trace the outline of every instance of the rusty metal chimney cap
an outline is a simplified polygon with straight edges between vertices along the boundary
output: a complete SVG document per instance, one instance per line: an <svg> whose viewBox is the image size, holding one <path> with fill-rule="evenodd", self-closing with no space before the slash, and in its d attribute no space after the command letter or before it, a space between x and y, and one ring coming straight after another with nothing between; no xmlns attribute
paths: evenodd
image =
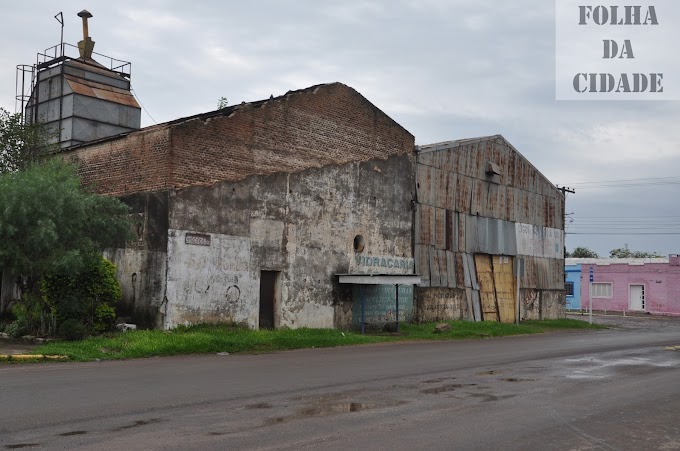
<svg viewBox="0 0 680 451"><path fill-rule="evenodd" d="M85 9L80 12L76 14L80 17L90 18L93 17L91 13Z"/></svg>

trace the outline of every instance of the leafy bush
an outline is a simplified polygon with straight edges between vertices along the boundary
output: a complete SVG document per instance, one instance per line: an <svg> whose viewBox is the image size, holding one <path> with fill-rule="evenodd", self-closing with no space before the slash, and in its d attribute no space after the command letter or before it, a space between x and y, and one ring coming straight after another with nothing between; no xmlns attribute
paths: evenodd
<svg viewBox="0 0 680 451"><path fill-rule="evenodd" d="M7 333L13 338L18 338L28 333L28 329L24 321L25 320L16 320L11 323L7 329Z"/></svg>
<svg viewBox="0 0 680 451"><path fill-rule="evenodd" d="M63 337L69 341L74 341L81 340L85 337L86 331L86 327L82 323L75 319L68 319L62 322L59 328L59 335Z"/></svg>
<svg viewBox="0 0 680 451"><path fill-rule="evenodd" d="M95 318L94 327L97 332L105 332L111 330L115 327L116 313L114 308L110 306L106 303L104 303L97 306L95 310Z"/></svg>
<svg viewBox="0 0 680 451"><path fill-rule="evenodd" d="M121 300L122 292L120 286L115 276L116 269L114 264L97 255L89 264L86 270L76 274L52 274L43 278L41 286L45 301L50 307L57 318L57 322L61 324L69 320L76 320L88 329L99 331L107 330L112 327L116 317L115 310L112 306Z"/></svg>
<svg viewBox="0 0 680 451"><path fill-rule="evenodd" d="M45 333L45 328L46 306L41 298L29 293L22 295L21 299L13 304L11 309L14 317L21 326L25 334L29 333L38 332Z"/></svg>

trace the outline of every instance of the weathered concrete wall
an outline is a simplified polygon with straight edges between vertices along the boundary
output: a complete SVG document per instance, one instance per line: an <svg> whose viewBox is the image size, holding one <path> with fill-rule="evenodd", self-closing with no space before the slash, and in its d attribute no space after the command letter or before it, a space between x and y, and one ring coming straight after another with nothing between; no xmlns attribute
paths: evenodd
<svg viewBox="0 0 680 451"><path fill-rule="evenodd" d="M563 290L551 290L529 289L522 288L520 291L520 314L521 320L538 320L564 318L565 316L566 301Z"/></svg>
<svg viewBox="0 0 680 451"><path fill-rule="evenodd" d="M118 266L125 294L124 308L136 316L142 308L147 323L162 321L164 328L184 323L231 320L258 327L259 288L261 271L279 271L280 287L274 321L276 326L347 327L351 324L352 287L339 287L333 274L347 272L354 254L353 243L355 235L363 235L367 241L366 255L412 258L411 236L415 185L414 137L353 89L338 82L290 92L268 100L246 103L148 128L63 152L63 158L76 157L84 183L99 193L120 196L167 191L172 194L169 201L169 224L154 236L165 239L163 246L141 243L110 254ZM145 292L140 308L139 292ZM160 279L145 274L161 274Z"/></svg>
<svg viewBox="0 0 680 451"><path fill-rule="evenodd" d="M123 294L121 303L117 307L118 316L128 317L141 327L163 327L165 311L166 269L168 234L168 192L159 193L142 193L121 198L131 208L135 223L133 227L133 239L125 249L112 249L105 252L104 256L116 265L118 278Z"/></svg>
<svg viewBox="0 0 680 451"><path fill-rule="evenodd" d="M275 327L349 327L351 323L351 287L340 287L335 274L348 273L355 256L354 238L361 234L367 242L363 254L412 258L411 234L413 211L413 154L407 154L387 159L310 169L301 172L250 177L240 182L222 182L209 187L193 187L178 191L170 200L170 233L168 250L167 327L188 323L218 321L242 322L253 328L258 328L260 271L281 271L280 301L275 314Z"/></svg>
<svg viewBox="0 0 680 451"><path fill-rule="evenodd" d="M415 287L416 318L422 322L429 322L451 320L464 320L472 317L472 313L468 311L468 306L465 289L455 288L425 288Z"/></svg>

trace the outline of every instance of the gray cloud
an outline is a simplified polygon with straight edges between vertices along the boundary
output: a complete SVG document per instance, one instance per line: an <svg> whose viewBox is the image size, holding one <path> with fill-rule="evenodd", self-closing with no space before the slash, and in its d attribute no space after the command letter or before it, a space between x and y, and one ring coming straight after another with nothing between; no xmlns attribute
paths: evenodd
<svg viewBox="0 0 680 451"><path fill-rule="evenodd" d="M527 0L511 2L422 0L380 1L357 0L333 3L308 1L205 2L123 0L92 5L91 33L96 42L96 51L132 62L132 84L139 99L158 122L214 109L220 96L228 97L230 104L265 98L318 83L340 81L353 87L414 134L418 144L501 133L553 182L567 185L587 181L672 176L680 164L677 108L674 102L559 102L555 100L555 49L554 2L542 0ZM0 55L0 106L14 110L15 64L33 62L37 51L58 43L59 26L52 16L62 9L66 20L65 40L74 43L80 39L80 21L74 14L83 7L80 1L7 2L0 23L10 42ZM598 190L581 189L567 199L567 210L577 216L660 216L670 214L680 185L672 186ZM625 242L634 248L664 252L680 251L679 235L612 237L578 235L567 237L567 248L586 244L605 254L614 244ZM154 123L143 113L145 126Z"/></svg>

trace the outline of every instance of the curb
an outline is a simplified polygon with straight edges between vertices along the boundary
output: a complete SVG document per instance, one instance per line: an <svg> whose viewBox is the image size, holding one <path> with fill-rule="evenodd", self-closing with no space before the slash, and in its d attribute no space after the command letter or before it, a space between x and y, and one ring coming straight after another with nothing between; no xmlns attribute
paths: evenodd
<svg viewBox="0 0 680 451"><path fill-rule="evenodd" d="M7 362L16 361L22 361L41 360L39 359L47 360L64 361L69 359L68 356L63 355L59 355L29 354L0 354L0 362L7 361Z"/></svg>

